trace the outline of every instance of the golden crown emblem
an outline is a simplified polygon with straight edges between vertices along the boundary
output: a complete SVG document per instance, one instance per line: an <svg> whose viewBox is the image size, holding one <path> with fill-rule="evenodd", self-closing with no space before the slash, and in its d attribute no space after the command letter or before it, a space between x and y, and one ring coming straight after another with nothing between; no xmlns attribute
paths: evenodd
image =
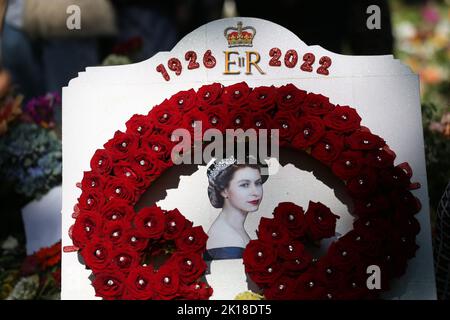
<svg viewBox="0 0 450 320"><path fill-rule="evenodd" d="M246 46L252 46L253 39L256 33L256 29L250 26L243 27L242 21L237 22L237 27L229 27L224 30L224 35L228 42L229 47Z"/></svg>

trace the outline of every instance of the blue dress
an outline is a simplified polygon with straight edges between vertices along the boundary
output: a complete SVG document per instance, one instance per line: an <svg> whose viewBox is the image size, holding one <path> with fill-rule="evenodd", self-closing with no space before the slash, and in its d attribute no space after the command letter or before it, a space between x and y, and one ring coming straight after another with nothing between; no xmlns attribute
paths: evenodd
<svg viewBox="0 0 450 320"><path fill-rule="evenodd" d="M223 247L219 248L213 248L206 251L204 255L204 259L207 261L215 260L234 259L238 259L242 258L242 254L244 250L244 248L238 247Z"/></svg>

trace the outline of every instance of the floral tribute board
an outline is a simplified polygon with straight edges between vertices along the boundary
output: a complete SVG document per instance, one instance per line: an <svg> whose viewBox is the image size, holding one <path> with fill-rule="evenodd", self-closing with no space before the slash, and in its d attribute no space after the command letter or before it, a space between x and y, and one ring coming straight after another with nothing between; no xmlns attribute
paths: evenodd
<svg viewBox="0 0 450 320"><path fill-rule="evenodd" d="M270 22L252 18L233 18L212 22L190 33L171 52L162 52L143 62L125 66L90 68L71 81L63 92L63 222L62 299L231 299L246 291L266 299L435 299L435 294L418 87L418 77L391 56L360 57L337 55L318 46L308 46L286 29ZM212 128L223 134L228 129L257 130L278 129L277 146L283 151L275 161L277 170L262 181L255 178L254 194L242 225L248 237L244 244L231 240L232 245L222 248L214 243L223 229L216 229L227 203L238 206L230 194L221 193L222 204L218 205L210 190L222 172L235 163L235 158L197 165L196 170L187 174L171 156L178 145L172 135L176 129L203 133ZM195 149L195 137L188 145ZM200 148L208 149L205 141Z"/></svg>

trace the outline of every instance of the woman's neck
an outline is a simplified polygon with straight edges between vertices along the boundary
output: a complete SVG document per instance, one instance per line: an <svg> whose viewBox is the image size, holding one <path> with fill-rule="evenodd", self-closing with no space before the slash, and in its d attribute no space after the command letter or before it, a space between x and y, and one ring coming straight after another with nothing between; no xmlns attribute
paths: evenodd
<svg viewBox="0 0 450 320"><path fill-rule="evenodd" d="M247 216L248 212L243 211L233 207L225 203L220 215L225 221L228 224L237 230L244 230L244 223Z"/></svg>

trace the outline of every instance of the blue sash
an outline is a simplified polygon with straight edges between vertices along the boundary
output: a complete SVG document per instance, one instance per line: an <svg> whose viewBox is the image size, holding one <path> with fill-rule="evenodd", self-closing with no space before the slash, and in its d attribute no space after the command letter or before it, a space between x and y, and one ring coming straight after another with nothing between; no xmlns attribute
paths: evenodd
<svg viewBox="0 0 450 320"><path fill-rule="evenodd" d="M242 254L244 250L244 248L238 247L223 247L219 248L213 248L206 251L204 255L204 259L207 261L215 260L234 259L238 259L242 258Z"/></svg>

